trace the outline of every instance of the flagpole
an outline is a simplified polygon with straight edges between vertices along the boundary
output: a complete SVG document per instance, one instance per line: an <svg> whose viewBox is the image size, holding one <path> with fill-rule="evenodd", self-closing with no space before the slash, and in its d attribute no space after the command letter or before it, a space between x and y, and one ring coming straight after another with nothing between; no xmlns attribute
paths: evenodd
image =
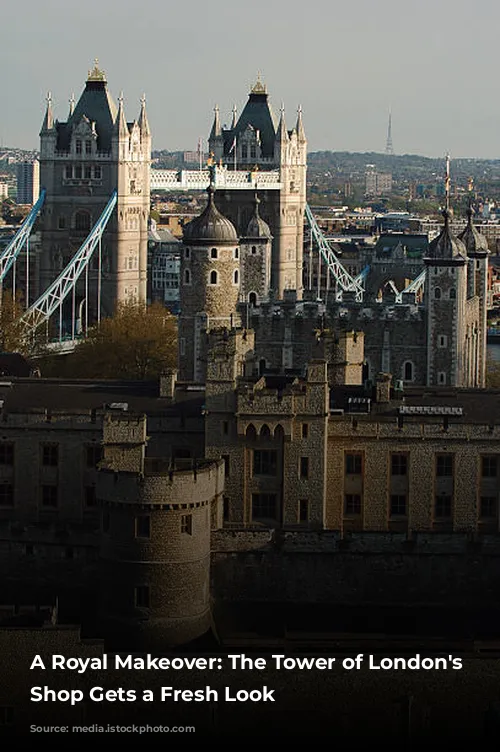
<svg viewBox="0 0 500 752"><path fill-rule="evenodd" d="M446 210L449 214L450 208L450 156L448 152L446 155L446 175L445 184L446 206Z"/></svg>
<svg viewBox="0 0 500 752"><path fill-rule="evenodd" d="M233 144L234 146L234 171L236 171L237 167L237 141L236 136L235 136Z"/></svg>

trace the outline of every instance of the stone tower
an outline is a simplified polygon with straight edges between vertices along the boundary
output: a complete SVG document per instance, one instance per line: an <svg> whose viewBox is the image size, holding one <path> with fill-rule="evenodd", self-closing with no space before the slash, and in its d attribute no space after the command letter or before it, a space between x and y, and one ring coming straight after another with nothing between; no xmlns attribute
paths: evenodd
<svg viewBox="0 0 500 752"><path fill-rule="evenodd" d="M237 311L240 288L240 249L238 236L232 223L215 207L213 182L208 189L208 203L203 213L185 227L181 263L179 332L179 374L180 380L204 383L206 371L206 333L212 329L231 328L240 322Z"/></svg>
<svg viewBox="0 0 500 752"><path fill-rule="evenodd" d="M467 251L463 242L452 234L449 225L449 211L443 211L444 225L440 234L430 243L428 257L424 259L426 269L425 286L425 298L427 322L427 386L469 386L465 357L465 346L467 327L467 319L470 314L467 297Z"/></svg>
<svg viewBox="0 0 500 752"><path fill-rule="evenodd" d="M207 632L211 625L210 578L210 531L222 525L222 495L224 484L224 465L222 460L202 461L197 465L190 461L179 461L174 465L145 456L146 440L146 416L108 415L103 427L104 458L98 474L97 493L102 510L102 531L100 556L101 620L106 642L111 649L160 651L189 642Z"/></svg>
<svg viewBox="0 0 500 752"><path fill-rule="evenodd" d="M254 212L246 229L244 236L240 239L241 249L241 290L240 301L255 306L268 300L271 283L272 235L269 226L261 217L259 211L260 200L256 192L254 199Z"/></svg>
<svg viewBox="0 0 500 752"><path fill-rule="evenodd" d="M126 122L122 96L116 106L108 90L106 78L96 61L94 68L89 72L84 91L76 104L71 100L67 122L54 121L50 94L40 136L40 183L47 193L41 220L41 245L39 293L43 292L69 262L84 241L99 218L113 191L117 191L118 201L102 240L101 273L101 315L112 315L117 301L146 300L147 246L148 218L149 214L151 135L143 97L138 121ZM89 321L95 320L98 308L99 253L95 250L89 275ZM77 301L82 302L86 295L83 273L77 291Z"/></svg>
<svg viewBox="0 0 500 752"><path fill-rule="evenodd" d="M307 143L300 106L295 126L292 130L287 130L283 106L278 120L270 104L266 87L259 78L251 90L247 103L237 120L234 109L231 127L227 129L221 126L219 108L215 108L215 116L209 140L209 147L217 162L221 163L231 170L258 172L261 178L263 172L276 172L279 177L280 190L262 191L262 216L270 226L273 238L271 286L277 299L282 299L286 290L296 290L298 300L302 298L303 228L306 198ZM253 190L220 190L217 194L217 203L222 212L232 220L240 236L244 236L253 210Z"/></svg>
<svg viewBox="0 0 500 752"><path fill-rule="evenodd" d="M465 229L459 236L466 248L467 254L467 301L470 311L466 334L465 351L464 355L467 380L469 385L484 388L486 384L487 321L487 303L488 259L489 251L486 238L477 230L472 221L472 208L469 204L467 215L468 221Z"/></svg>

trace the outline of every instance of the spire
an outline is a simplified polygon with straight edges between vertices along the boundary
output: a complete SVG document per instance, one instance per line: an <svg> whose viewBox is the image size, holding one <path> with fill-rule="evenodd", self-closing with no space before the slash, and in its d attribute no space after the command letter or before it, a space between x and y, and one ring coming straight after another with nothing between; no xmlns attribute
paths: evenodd
<svg viewBox="0 0 500 752"><path fill-rule="evenodd" d="M50 131L54 128L54 122L52 108L52 96L50 92L47 93L46 101L47 103L46 110L42 126L41 132L45 132Z"/></svg>
<svg viewBox="0 0 500 752"><path fill-rule="evenodd" d="M467 250L468 256L473 258L485 256L489 254L488 242L485 236L477 230L472 220L474 213L472 203L472 177L469 180L469 195L467 211L467 223L465 228L458 236L463 242Z"/></svg>
<svg viewBox="0 0 500 752"><path fill-rule="evenodd" d="M222 131L220 121L220 114L218 104L214 108L214 119L210 135L209 140L211 140L222 137Z"/></svg>
<svg viewBox="0 0 500 752"><path fill-rule="evenodd" d="M392 140L392 114L390 109L389 114L388 127L386 145L386 149L385 151L387 155L393 155L394 153L393 145Z"/></svg>
<svg viewBox="0 0 500 752"><path fill-rule="evenodd" d="M121 92L118 101L119 105L118 108L118 112L115 123L115 133L120 137L130 136L127 124L125 118L123 102L124 102L123 92Z"/></svg>
<svg viewBox="0 0 500 752"><path fill-rule="evenodd" d="M141 107L138 124L142 135L143 136L149 137L151 134L147 116L146 109L146 98L144 93L140 100L141 104Z"/></svg>
<svg viewBox="0 0 500 752"><path fill-rule="evenodd" d="M231 130L234 130L237 124L237 112L236 105L234 104L232 109L232 113Z"/></svg>
<svg viewBox="0 0 500 752"><path fill-rule="evenodd" d="M69 113L68 117L69 119L72 115L74 111L75 107L75 96L73 91L69 100Z"/></svg>
<svg viewBox="0 0 500 752"><path fill-rule="evenodd" d="M299 105L297 112L297 120L295 128L299 142L305 142L306 140L305 132L303 124L302 115L302 107Z"/></svg>
<svg viewBox="0 0 500 752"><path fill-rule="evenodd" d="M446 157L445 185L446 212L449 214L450 210L450 156L447 152Z"/></svg>
<svg viewBox="0 0 500 752"><path fill-rule="evenodd" d="M279 143L284 144L288 139L288 134L286 129L284 103L282 103L280 110L280 118L277 133L277 139Z"/></svg>

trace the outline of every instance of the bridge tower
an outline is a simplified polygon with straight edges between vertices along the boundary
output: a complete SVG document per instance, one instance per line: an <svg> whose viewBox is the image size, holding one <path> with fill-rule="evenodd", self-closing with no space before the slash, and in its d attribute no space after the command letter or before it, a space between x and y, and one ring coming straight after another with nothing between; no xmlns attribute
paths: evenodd
<svg viewBox="0 0 500 752"><path fill-rule="evenodd" d="M285 290L296 290L298 300L302 298L303 230L306 199L307 143L300 106L295 125L291 130L287 129L283 105L278 120L271 106L266 86L259 78L249 93L248 101L237 120L234 108L231 126L227 128L221 125L219 108L217 106L209 141L209 148L215 159L229 170L238 170L254 172L278 172L281 185L280 191L263 190L260 194L262 218L269 224L273 239L271 285L275 299L283 299ZM217 207L233 222L240 237L244 237L254 209L254 186L249 183L249 190L217 190Z"/></svg>
<svg viewBox="0 0 500 752"><path fill-rule="evenodd" d="M96 62L89 72L85 87L76 105L72 97L67 121L63 122L54 119L51 96L47 97L47 107L40 134L40 185L47 190L45 204L41 217L41 241L39 283L39 295L56 278L84 241L114 191L118 194L117 205L103 237L100 256L96 250L88 279L88 302L85 275L81 278L76 296L82 313L87 303L90 323L100 313L104 316L112 314L117 302L146 299L147 249L150 184L151 136L143 97L138 120L126 122L122 95L117 106L108 90L106 76ZM101 292L101 304L97 304L99 288Z"/></svg>

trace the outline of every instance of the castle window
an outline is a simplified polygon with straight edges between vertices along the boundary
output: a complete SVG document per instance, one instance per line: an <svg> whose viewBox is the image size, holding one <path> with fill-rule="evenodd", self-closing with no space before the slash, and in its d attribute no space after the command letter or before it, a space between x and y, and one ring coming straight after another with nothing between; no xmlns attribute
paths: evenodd
<svg viewBox="0 0 500 752"><path fill-rule="evenodd" d="M441 348L446 348L448 343L447 342L447 336L445 335L439 335L438 340L438 347Z"/></svg>
<svg viewBox="0 0 500 752"><path fill-rule="evenodd" d="M230 509L229 498L225 496L223 498L223 519L225 522L229 521L230 517Z"/></svg>
<svg viewBox="0 0 500 752"><path fill-rule="evenodd" d="M12 507L14 504L14 489L12 484L4 483L0 483L0 507Z"/></svg>
<svg viewBox="0 0 500 752"><path fill-rule="evenodd" d="M95 486L86 486L84 490L85 490L85 508L93 508L97 506L96 490Z"/></svg>
<svg viewBox="0 0 500 752"><path fill-rule="evenodd" d="M139 608L149 608L150 604L150 591L149 586L145 585L134 587L135 606Z"/></svg>
<svg viewBox="0 0 500 752"><path fill-rule="evenodd" d="M444 372L438 372L438 384L441 385L445 385L446 383L446 373Z"/></svg>
<svg viewBox="0 0 500 752"><path fill-rule="evenodd" d="M456 299L456 290L455 288L451 288L449 292L449 298L452 299Z"/></svg>
<svg viewBox="0 0 500 752"><path fill-rule="evenodd" d="M404 381L413 381L414 377L414 369L413 364L411 361L407 361L404 363L403 370L403 377Z"/></svg>
<svg viewBox="0 0 500 752"><path fill-rule="evenodd" d="M244 160L247 159L248 153L248 148L246 144L242 144L241 152L243 161Z"/></svg>
<svg viewBox="0 0 500 752"><path fill-rule="evenodd" d="M436 299L441 299L441 289L438 287L436 287L434 293L435 300Z"/></svg>
<svg viewBox="0 0 500 752"><path fill-rule="evenodd" d="M257 246L253 246L252 245L251 250L252 255L256 255L257 250L256 247Z"/></svg>
<svg viewBox="0 0 500 752"><path fill-rule="evenodd" d="M191 273L189 269L186 269L184 272L184 284L186 285L190 285L191 283Z"/></svg>
<svg viewBox="0 0 500 752"><path fill-rule="evenodd" d="M11 442L0 442L0 465L5 465L12 466L14 463L14 444Z"/></svg>
<svg viewBox="0 0 500 752"><path fill-rule="evenodd" d="M185 251L185 259L190 259L190 248L186 248Z"/></svg>
<svg viewBox="0 0 500 752"><path fill-rule="evenodd" d="M451 518L452 506L452 499L450 495L442 494L435 497L435 507L434 509L435 517L442 519Z"/></svg>
<svg viewBox="0 0 500 752"><path fill-rule="evenodd" d="M309 458L307 457L301 457L300 460L300 478L303 479L308 479L309 475Z"/></svg>
<svg viewBox="0 0 500 752"><path fill-rule="evenodd" d="M190 514L186 515L182 515L181 520L181 533L192 535L192 516L193 515Z"/></svg>
<svg viewBox="0 0 500 752"><path fill-rule="evenodd" d="M150 517L149 515L140 515L135 517L135 538L144 538L149 539L151 530Z"/></svg>
<svg viewBox="0 0 500 752"><path fill-rule="evenodd" d="M253 475L257 475L276 476L277 472L277 452L274 450L254 450L253 455Z"/></svg>
<svg viewBox="0 0 500 752"><path fill-rule="evenodd" d="M345 494L345 501L344 505L345 515L354 516L359 516L361 513L361 496L358 494Z"/></svg>
<svg viewBox="0 0 500 752"><path fill-rule="evenodd" d="M77 154L81 154L82 152L82 141L80 140L76 140L75 149Z"/></svg>
<svg viewBox="0 0 500 752"><path fill-rule="evenodd" d="M235 249L234 250L234 258L237 259L239 258L239 249L237 248Z"/></svg>
<svg viewBox="0 0 500 752"><path fill-rule="evenodd" d="M88 139L85 143L85 153L88 155L92 153L92 142L89 140Z"/></svg>
<svg viewBox="0 0 500 752"><path fill-rule="evenodd" d="M256 430L252 423L247 427L246 432L246 438L250 441L255 441L256 439Z"/></svg>
<svg viewBox="0 0 500 752"><path fill-rule="evenodd" d="M94 166L94 179L101 179L102 175L102 171L101 166Z"/></svg>
<svg viewBox="0 0 500 752"><path fill-rule="evenodd" d="M358 475L362 474L362 454L345 454L345 473L348 475Z"/></svg>
<svg viewBox="0 0 500 752"><path fill-rule="evenodd" d="M307 439L308 438L309 430L309 426L307 423L303 423L302 426L302 437L303 439Z"/></svg>
<svg viewBox="0 0 500 752"><path fill-rule="evenodd" d="M256 521L259 520L275 520L277 516L277 494L259 493L261 494L252 494L252 519Z"/></svg>
<svg viewBox="0 0 500 752"><path fill-rule="evenodd" d="M480 519L496 519L498 512L498 502L497 497L493 496L481 496L480 501Z"/></svg>
<svg viewBox="0 0 500 752"><path fill-rule="evenodd" d="M75 216L75 229L79 231L83 231L87 232L90 231L91 225L91 220L89 212L85 211L78 211Z"/></svg>
<svg viewBox="0 0 500 752"><path fill-rule="evenodd" d="M256 145L252 144L250 148L250 153L251 159L256 159L257 154L256 153Z"/></svg>
<svg viewBox="0 0 500 752"><path fill-rule="evenodd" d="M407 513L406 508L406 495L402 494L392 494L390 500L390 517L397 517L406 516Z"/></svg>
<svg viewBox="0 0 500 752"><path fill-rule="evenodd" d="M493 456L481 456L481 474L483 478L497 478L498 458L494 454Z"/></svg>
<svg viewBox="0 0 500 752"><path fill-rule="evenodd" d="M228 455L222 455L222 458L224 462L225 474L226 478L230 477L230 456Z"/></svg>
<svg viewBox="0 0 500 752"><path fill-rule="evenodd" d="M82 166L77 164L74 170L75 179L81 179L82 177Z"/></svg>
<svg viewBox="0 0 500 752"><path fill-rule="evenodd" d="M210 252L210 257L213 259L217 259L218 257L218 251L216 248L212 248Z"/></svg>
<svg viewBox="0 0 500 752"><path fill-rule="evenodd" d="M90 444L85 448L86 456L86 468L97 468L98 463L102 460L103 456L103 449L101 445L96 443L97 444Z"/></svg>
<svg viewBox="0 0 500 752"><path fill-rule="evenodd" d="M48 466L57 467L58 463L58 459L59 449L58 444L42 444L42 466Z"/></svg>
<svg viewBox="0 0 500 752"><path fill-rule="evenodd" d="M72 179L73 173L73 166L71 165L66 165L65 168L65 175L66 179Z"/></svg>
<svg viewBox="0 0 500 752"><path fill-rule="evenodd" d="M58 221L58 229L65 229L66 225L66 220L64 216L59 216Z"/></svg>
<svg viewBox="0 0 500 752"><path fill-rule="evenodd" d="M268 439L270 438L271 434L268 424L264 424L261 428L260 433L260 437Z"/></svg>
<svg viewBox="0 0 500 752"><path fill-rule="evenodd" d="M309 501L306 499L301 499L299 502L299 508L298 519L299 523L303 523L308 522L309 518Z"/></svg>
<svg viewBox="0 0 500 752"><path fill-rule="evenodd" d="M212 270L210 274L210 284L213 285L217 285L218 283L218 276L216 271L214 270Z"/></svg>
<svg viewBox="0 0 500 752"><path fill-rule="evenodd" d="M233 281L233 282L235 285L239 284L239 274L238 270L234 270Z"/></svg>
<svg viewBox="0 0 500 752"><path fill-rule="evenodd" d="M91 178L91 167L90 165L86 165L85 167L84 165L84 177L86 180L90 180Z"/></svg>
<svg viewBox="0 0 500 752"><path fill-rule="evenodd" d="M257 304L257 295L255 292L251 292L248 297L249 303L250 305L255 307Z"/></svg>
<svg viewBox="0 0 500 752"><path fill-rule="evenodd" d="M55 485L41 485L42 499L42 507L57 508L58 504L58 487Z"/></svg>
<svg viewBox="0 0 500 752"><path fill-rule="evenodd" d="M391 474L399 476L406 476L408 471L408 458L406 454L393 453L391 456Z"/></svg>
<svg viewBox="0 0 500 752"><path fill-rule="evenodd" d="M436 455L436 477L451 477L453 474L453 455L449 454L445 454L441 455Z"/></svg>

